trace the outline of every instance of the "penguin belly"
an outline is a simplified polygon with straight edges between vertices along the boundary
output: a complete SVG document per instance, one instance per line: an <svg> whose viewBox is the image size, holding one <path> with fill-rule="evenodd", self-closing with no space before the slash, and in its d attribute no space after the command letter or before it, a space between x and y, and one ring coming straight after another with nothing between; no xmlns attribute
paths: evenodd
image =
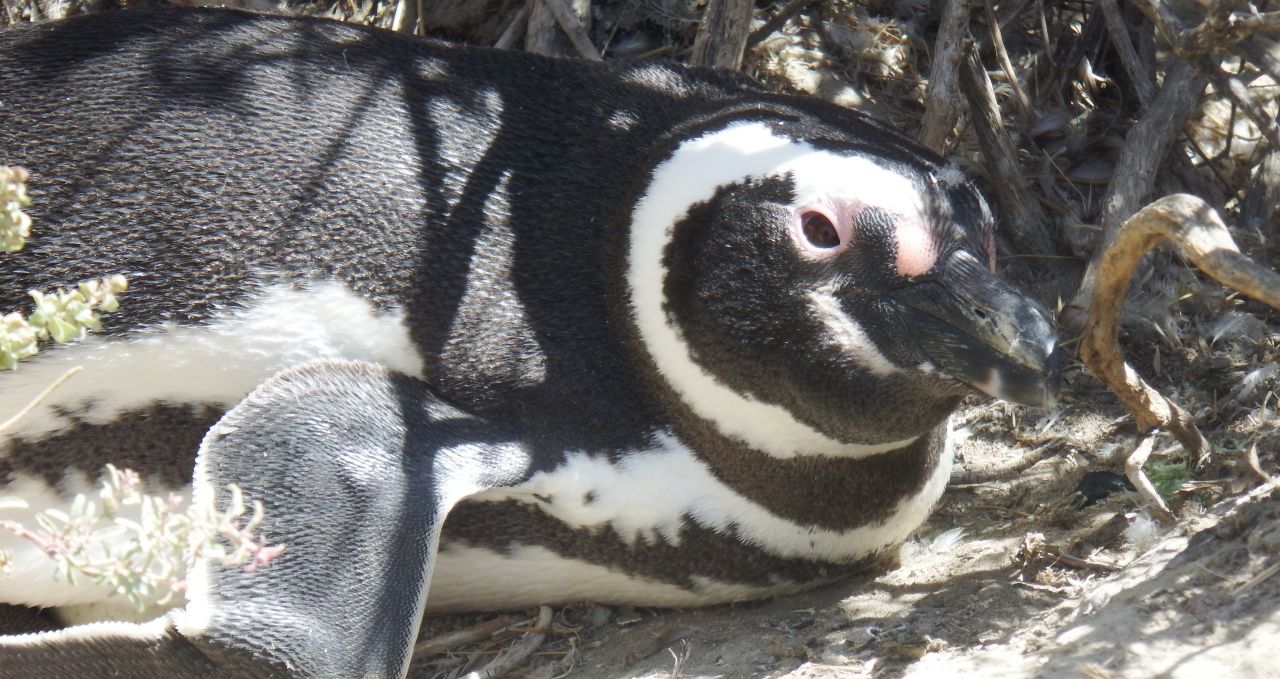
<svg viewBox="0 0 1280 679"><path fill-rule="evenodd" d="M314 281L304 286L281 283L243 292L236 307L222 310L201 325L161 324L139 330L126 338L94 336L44 352L3 377L0 413L15 413L72 366L81 370L48 397L43 406L17 422L0 440L0 495L24 501L26 508L6 510L1 517L31 528L40 526L35 515L46 510L66 511L77 493L96 500L105 464L139 472L152 494L178 493L187 500L196 451L207 429L254 387L282 369L319 357L363 360L394 367L408 375L421 375L423 363L412 347L400 311L377 308L336 281ZM0 601L37 607L91 606L85 613L68 615L78 621L100 615L92 606L117 597L81 576L73 583L57 575L54 562L32 542L7 531L0 531L0 549L11 553L12 574L0 578ZM116 616L130 613L128 602L101 612ZM137 508L123 507L122 519L138 520Z"/></svg>

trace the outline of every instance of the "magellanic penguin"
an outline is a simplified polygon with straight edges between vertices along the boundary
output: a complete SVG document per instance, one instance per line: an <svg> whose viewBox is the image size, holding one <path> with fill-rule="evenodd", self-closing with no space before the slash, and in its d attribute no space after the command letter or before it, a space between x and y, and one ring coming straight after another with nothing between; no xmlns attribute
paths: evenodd
<svg viewBox="0 0 1280 679"><path fill-rule="evenodd" d="M84 369L0 440L0 490L44 509L92 488L105 462L138 470L157 488L183 488L224 503L228 482L267 505L262 533L287 550L259 572L205 563L190 573L187 605L147 622L98 623L0 639L0 677L403 677L424 610L494 609L582 599L621 604L687 606L752 599L802 589L883 560L924 520L949 478L948 415L971 389L1025 404L1043 404L1054 390L1054 336L1046 312L994 276L993 216L962 173L875 121L818 100L769 93L733 75L661 64L613 66L438 44L356 26L219 11L138 10L9 29L0 37L0 163L30 168L36 237L0 267L0 310L24 308L27 292L122 272L131 286L102 332L43 353L0 378L0 413L11 414L73 364ZM67 622L109 616L103 589L56 580L51 563L8 535L16 572L0 581L0 602L63 609Z"/></svg>

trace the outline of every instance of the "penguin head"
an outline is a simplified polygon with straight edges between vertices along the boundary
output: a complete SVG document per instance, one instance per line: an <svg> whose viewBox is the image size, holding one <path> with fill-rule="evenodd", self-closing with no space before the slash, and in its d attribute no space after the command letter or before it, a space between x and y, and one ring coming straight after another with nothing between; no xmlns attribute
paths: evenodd
<svg viewBox="0 0 1280 679"><path fill-rule="evenodd" d="M891 133L861 121L852 129L800 115L718 121L682 141L652 172L652 180L633 213L627 277L636 328L660 374L692 411L724 432L776 456L873 454L899 447L938 426L965 395L973 390L1018 403L1041 406L1053 400L1057 382L1056 340L1047 311L995 276L994 221L985 201L960 172Z"/></svg>

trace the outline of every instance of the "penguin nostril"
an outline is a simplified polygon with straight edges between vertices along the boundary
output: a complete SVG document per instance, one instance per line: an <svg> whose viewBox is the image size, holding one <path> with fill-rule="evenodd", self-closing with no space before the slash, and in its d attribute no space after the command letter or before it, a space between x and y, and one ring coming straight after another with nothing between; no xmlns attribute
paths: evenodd
<svg viewBox="0 0 1280 679"><path fill-rule="evenodd" d="M973 311L976 317L982 320L987 320L988 316L987 312L983 309L979 307L974 307Z"/></svg>
<svg viewBox="0 0 1280 679"><path fill-rule="evenodd" d="M805 212L801 218L802 230L809 243L818 248L828 249L840 246L840 239L839 234L835 226L828 217L820 212Z"/></svg>

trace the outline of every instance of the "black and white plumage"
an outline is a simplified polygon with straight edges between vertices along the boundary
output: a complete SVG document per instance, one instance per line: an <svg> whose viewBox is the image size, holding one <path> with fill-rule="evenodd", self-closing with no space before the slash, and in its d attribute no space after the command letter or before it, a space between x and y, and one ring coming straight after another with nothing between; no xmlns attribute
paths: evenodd
<svg viewBox="0 0 1280 679"><path fill-rule="evenodd" d="M819 101L767 93L733 76L656 64L615 67L437 44L331 22L219 12L124 12L6 31L0 43L0 163L28 166L38 238L0 269L0 309L20 308L24 291L125 272L132 288L102 334L45 353L1 379L0 410L13 411L72 364L85 370L0 441L0 483L39 510L90 486L105 461L134 468L162 486L183 486L195 465L194 493L205 496L233 481L267 504L266 534L289 549L258 574L206 565L192 574L187 608L147 623L117 623L0 639L0 673L42 667L134 676L402 676L422 611L517 607L572 599L675 607L757 598L812 586L887 557L926 517L950 473L947 417L970 388L1033 405L1051 397L1056 366L1047 314L991 274L993 217L962 174L874 121ZM112 615L101 590L57 582L47 561L1 536L0 548L17 548L14 577L0 580L0 602L59 608L70 622Z"/></svg>

